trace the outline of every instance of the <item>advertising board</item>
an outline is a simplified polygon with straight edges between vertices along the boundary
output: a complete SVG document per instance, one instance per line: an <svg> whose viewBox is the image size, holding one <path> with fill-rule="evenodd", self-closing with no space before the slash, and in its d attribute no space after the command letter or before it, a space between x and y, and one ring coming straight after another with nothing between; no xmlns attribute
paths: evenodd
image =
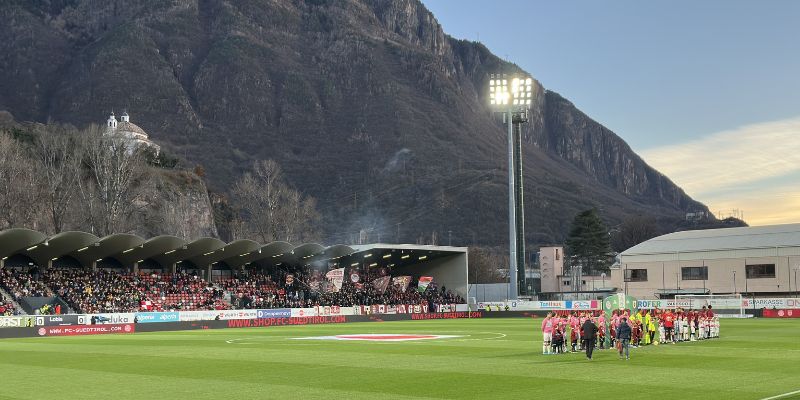
<svg viewBox="0 0 800 400"><path fill-rule="evenodd" d="M48 326L71 325L80 325L87 324L88 319L86 315L66 314L68 315L40 315L34 317L36 327L37 326Z"/></svg>
<svg viewBox="0 0 800 400"><path fill-rule="evenodd" d="M800 309L764 309L762 313L762 317L767 318L800 318Z"/></svg>
<svg viewBox="0 0 800 400"><path fill-rule="evenodd" d="M267 309L263 310L257 310L257 318L261 319L268 318L280 318L291 317L291 309Z"/></svg>
<svg viewBox="0 0 800 400"><path fill-rule="evenodd" d="M102 313L100 314L93 314L89 315L85 322L87 324L117 324L134 323L135 321L136 313Z"/></svg>
<svg viewBox="0 0 800 400"><path fill-rule="evenodd" d="M594 310L599 308L599 302L596 300L573 300L564 302L564 307L569 310Z"/></svg>
<svg viewBox="0 0 800 400"><path fill-rule="evenodd" d="M34 317L28 316L2 316L0 319L0 328L13 328L33 326L34 322Z"/></svg>
<svg viewBox="0 0 800 400"><path fill-rule="evenodd" d="M219 310L215 312L219 317L220 320L243 319L258 319L257 310L251 309L246 310Z"/></svg>
<svg viewBox="0 0 800 400"><path fill-rule="evenodd" d="M192 321L206 321L215 320L219 313L218 311L214 310L207 310L203 311L179 311L179 321L183 321L187 322Z"/></svg>
<svg viewBox="0 0 800 400"><path fill-rule="evenodd" d="M769 309L773 308L778 309L800 309L800 298L744 298L742 300L744 308L751 309L760 309L764 308Z"/></svg>
<svg viewBox="0 0 800 400"><path fill-rule="evenodd" d="M76 325L54 326L45 326L37 329L37 334L40 336L72 336L85 335L108 334L127 334L135 332L135 324L104 324L102 325Z"/></svg>
<svg viewBox="0 0 800 400"><path fill-rule="evenodd" d="M175 322L179 321L179 312L141 312L135 314L136 319L138 323L148 323L171 322Z"/></svg>

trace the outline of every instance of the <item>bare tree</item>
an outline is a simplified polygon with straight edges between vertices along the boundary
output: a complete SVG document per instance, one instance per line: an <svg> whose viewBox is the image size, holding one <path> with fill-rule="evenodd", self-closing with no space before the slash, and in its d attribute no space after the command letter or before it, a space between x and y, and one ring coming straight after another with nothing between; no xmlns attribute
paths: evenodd
<svg viewBox="0 0 800 400"><path fill-rule="evenodd" d="M51 233L58 233L64 229L65 221L69 212L78 182L81 174L81 147L77 146L75 132L70 129L53 125L49 125L40 130L34 142L33 151L34 158L39 167L42 190L41 200L47 211Z"/></svg>
<svg viewBox="0 0 800 400"><path fill-rule="evenodd" d="M254 163L253 172L245 174L234 186L233 194L238 206L245 233L256 238L265 243L277 240L282 240L292 242L316 240L318 236L318 224L320 216L316 209L316 202L311 198L305 198L297 191L289 186L283 179L281 168L274 160L262 160Z"/></svg>
<svg viewBox="0 0 800 400"><path fill-rule="evenodd" d="M106 235L117 232L126 232L130 230L133 214L145 206L144 195L148 181L146 177L148 173L143 151L124 142L104 135L98 126L92 126L82 135L86 167L86 177L80 181L80 191L85 209L85 214L92 232L99 235Z"/></svg>
<svg viewBox="0 0 800 400"><path fill-rule="evenodd" d="M36 166L31 161L23 146L13 138L4 134L0 134L0 229L19 227L25 227L36 229L38 224L37 218L38 212L39 187L36 180Z"/></svg>

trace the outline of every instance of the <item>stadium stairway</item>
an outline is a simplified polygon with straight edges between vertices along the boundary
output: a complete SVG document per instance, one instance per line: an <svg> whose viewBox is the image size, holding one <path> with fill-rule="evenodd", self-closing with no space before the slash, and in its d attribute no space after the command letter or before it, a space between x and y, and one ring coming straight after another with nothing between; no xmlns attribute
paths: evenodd
<svg viewBox="0 0 800 400"><path fill-rule="evenodd" d="M1 294L0 298L2 298L6 299L14 306L17 311L18 312L23 315L28 315L28 314L21 306L16 300L14 300L12 296L1 287L0 288L0 294Z"/></svg>

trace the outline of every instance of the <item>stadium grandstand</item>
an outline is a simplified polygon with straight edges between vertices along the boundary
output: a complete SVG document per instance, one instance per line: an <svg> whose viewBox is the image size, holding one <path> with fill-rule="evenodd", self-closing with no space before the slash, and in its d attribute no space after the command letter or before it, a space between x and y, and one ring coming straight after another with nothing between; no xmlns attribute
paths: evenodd
<svg viewBox="0 0 800 400"><path fill-rule="evenodd" d="M431 306L438 304L463 303L467 290L467 248L439 246L376 244L351 246L343 245L324 246L314 243L295 246L285 242L262 244L249 240L239 240L227 243L215 238L204 238L188 241L172 236L160 236L148 239L129 234L116 234L101 238L85 232L64 232L50 237L30 229L11 229L0 232L0 302L5 314L103 313L145 310L221 310L235 308L265 308L427 303Z"/></svg>

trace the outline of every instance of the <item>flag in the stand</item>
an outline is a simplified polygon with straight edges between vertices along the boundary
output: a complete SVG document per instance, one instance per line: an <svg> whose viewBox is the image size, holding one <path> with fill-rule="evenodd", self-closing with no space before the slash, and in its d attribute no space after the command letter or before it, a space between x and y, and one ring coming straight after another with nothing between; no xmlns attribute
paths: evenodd
<svg viewBox="0 0 800 400"><path fill-rule="evenodd" d="M141 309L147 311L148 311L153 309L153 305L151 301L147 300L143 300L145 301L141 301Z"/></svg>
<svg viewBox="0 0 800 400"><path fill-rule="evenodd" d="M350 274L350 279L352 283L358 283L360 280L360 275L358 271L357 270L353 270Z"/></svg>
<svg viewBox="0 0 800 400"><path fill-rule="evenodd" d="M413 277L409 276L397 276L392 279L392 285L403 293L405 293Z"/></svg>
<svg viewBox="0 0 800 400"><path fill-rule="evenodd" d="M343 283L344 275L344 268L340 268L329 271L326 275L326 277L333 285L333 292L338 292L341 288Z"/></svg>
<svg viewBox="0 0 800 400"><path fill-rule="evenodd" d="M422 293L423 292L424 292L433 280L433 278L431 277L422 276L419 280L418 285L418 291Z"/></svg>
<svg viewBox="0 0 800 400"><path fill-rule="evenodd" d="M379 293L382 294L385 292L388 287L390 280L391 276L383 276L372 281L373 288Z"/></svg>

